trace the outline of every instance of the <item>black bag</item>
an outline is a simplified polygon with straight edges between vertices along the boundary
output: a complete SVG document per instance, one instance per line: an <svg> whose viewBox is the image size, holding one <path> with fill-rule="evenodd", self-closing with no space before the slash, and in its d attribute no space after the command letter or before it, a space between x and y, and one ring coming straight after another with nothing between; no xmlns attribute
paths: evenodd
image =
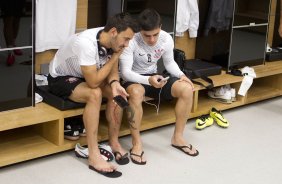
<svg viewBox="0 0 282 184"><path fill-rule="evenodd" d="M184 64L183 71L186 75L188 77L191 79L199 78L202 77L206 77L210 76L217 75L221 74L222 67L219 65L212 63L207 62L199 59L193 59L189 60L184 60Z"/></svg>
<svg viewBox="0 0 282 184"><path fill-rule="evenodd" d="M221 69L223 68L219 65L200 60L201 59L193 59L189 60L184 60L183 69L184 74L194 82L192 83L195 83L205 87L205 88L210 89L214 87L213 82L208 76L217 75L221 74ZM200 78L209 83L208 85L205 85L197 81L193 80L193 79L197 79L195 78Z"/></svg>
<svg viewBox="0 0 282 184"><path fill-rule="evenodd" d="M184 62L182 62L186 59L185 54L185 52L179 49L174 49L174 59L178 65L181 71L183 71L183 66Z"/></svg>
<svg viewBox="0 0 282 184"><path fill-rule="evenodd" d="M213 88L213 81L209 78L207 77L209 76L221 74L222 67L219 65L212 63L207 62L199 59L193 59L187 60L182 58L183 54L184 56L185 59L185 55L184 52L178 49L175 49L174 51L174 55L176 62L179 66L179 67L184 73L187 77L191 79L193 83L199 84L200 85L208 89L209 89ZM202 83L194 80L192 79L199 78L200 78L209 83L208 85L205 85Z"/></svg>

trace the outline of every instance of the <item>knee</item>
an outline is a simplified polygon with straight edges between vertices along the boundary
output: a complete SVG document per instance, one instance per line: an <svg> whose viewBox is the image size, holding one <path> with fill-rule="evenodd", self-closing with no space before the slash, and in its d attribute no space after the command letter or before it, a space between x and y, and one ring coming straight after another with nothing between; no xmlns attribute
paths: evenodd
<svg viewBox="0 0 282 184"><path fill-rule="evenodd" d="M191 100L193 97L193 89L191 85L187 83L184 83L183 81L183 83L179 85L178 89L178 93L180 98L187 99Z"/></svg>
<svg viewBox="0 0 282 184"><path fill-rule="evenodd" d="M129 95L129 100L135 102L142 102L144 97L145 91L144 87L142 85L138 84L139 85L133 85L129 87L127 91L128 91Z"/></svg>
<svg viewBox="0 0 282 184"><path fill-rule="evenodd" d="M189 99L192 99L193 97L193 89L191 85L190 84L186 84L184 87L183 92L182 90L182 94L185 98Z"/></svg>
<svg viewBox="0 0 282 184"><path fill-rule="evenodd" d="M102 92L100 88L94 88L96 89L91 89L89 92L88 98L88 102L99 103L101 103L102 97Z"/></svg>

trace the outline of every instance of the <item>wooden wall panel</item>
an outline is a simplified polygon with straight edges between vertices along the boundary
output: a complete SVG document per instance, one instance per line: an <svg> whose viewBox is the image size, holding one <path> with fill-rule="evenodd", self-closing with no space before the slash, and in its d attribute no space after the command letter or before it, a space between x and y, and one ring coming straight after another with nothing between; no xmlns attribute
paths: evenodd
<svg viewBox="0 0 282 184"><path fill-rule="evenodd" d="M183 37L175 37L175 48L180 49L184 51L186 56L186 59L194 59L195 57L196 38L190 38L189 35L188 31L185 32Z"/></svg>

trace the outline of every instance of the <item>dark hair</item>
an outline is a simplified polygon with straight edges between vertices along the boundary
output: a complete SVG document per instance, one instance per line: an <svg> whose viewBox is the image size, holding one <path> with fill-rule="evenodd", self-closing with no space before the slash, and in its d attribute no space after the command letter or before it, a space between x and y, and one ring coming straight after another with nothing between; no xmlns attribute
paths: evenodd
<svg viewBox="0 0 282 184"><path fill-rule="evenodd" d="M119 33L126 30L127 28L131 28L135 34L136 33L139 31L139 26L136 20L132 18L130 14L128 13L118 13L120 14L116 14L108 19L106 24L104 28L104 31L107 32L112 28L114 27L116 28L118 33Z"/></svg>
<svg viewBox="0 0 282 184"><path fill-rule="evenodd" d="M161 22L161 18L159 14L156 10L150 8L143 10L139 15L138 20L141 30L148 31L150 31L160 27L162 23Z"/></svg>

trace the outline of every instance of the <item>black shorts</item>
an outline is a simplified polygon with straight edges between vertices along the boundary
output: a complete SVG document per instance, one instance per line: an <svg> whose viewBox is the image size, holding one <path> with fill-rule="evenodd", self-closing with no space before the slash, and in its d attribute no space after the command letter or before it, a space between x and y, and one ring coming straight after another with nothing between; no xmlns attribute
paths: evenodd
<svg viewBox="0 0 282 184"><path fill-rule="evenodd" d="M52 93L64 99L68 99L72 92L75 88L76 86L83 82L85 82L85 79L71 76L61 76L54 78L50 75L49 74L47 78L48 80L48 85L51 92Z"/></svg>
<svg viewBox="0 0 282 184"><path fill-rule="evenodd" d="M161 100L172 100L174 98L171 93L171 89L173 84L178 80L180 79L176 77L170 77L165 85L161 88L156 88L150 85L140 84L144 87L145 91L145 96L150 97L155 99L159 99L159 94ZM122 85L126 90L127 88L127 87L133 84L137 84L134 82L128 82L124 81L122 84ZM154 75L156 74L151 74Z"/></svg>

